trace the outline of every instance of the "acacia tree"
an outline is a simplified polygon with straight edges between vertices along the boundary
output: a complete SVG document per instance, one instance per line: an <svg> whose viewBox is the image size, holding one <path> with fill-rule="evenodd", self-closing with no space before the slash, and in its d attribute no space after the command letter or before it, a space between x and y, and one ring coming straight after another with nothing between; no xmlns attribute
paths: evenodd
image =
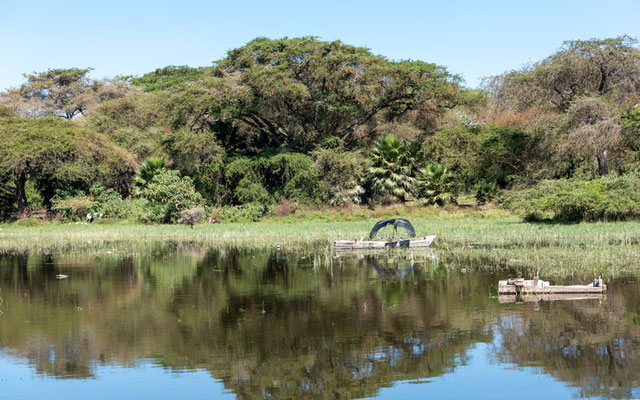
<svg viewBox="0 0 640 400"><path fill-rule="evenodd" d="M166 102L165 112L173 129L182 128L198 131L213 130L225 141L232 141L234 137L256 142L256 147L278 147L294 149L305 149L322 137L337 137L349 142L354 140L354 131L384 112L386 118L395 118L411 111L420 110L428 114L439 115L445 107L454 107L459 91L459 78L447 72L443 66L417 61L391 61L371 53L368 49L346 45L340 42L324 42L311 37L277 39L258 38L239 48L232 50L212 68L201 71L201 78L186 85L182 82L166 89L172 94Z"/></svg>
<svg viewBox="0 0 640 400"><path fill-rule="evenodd" d="M24 74L27 81L19 87L0 94L0 103L12 106L23 116L34 117L57 116L69 120L79 115L83 115L100 101L122 97L129 93L132 89L128 86L126 77L101 80L103 81L89 79L88 74L92 69L68 68L70 69L50 69L45 72Z"/></svg>
<svg viewBox="0 0 640 400"><path fill-rule="evenodd" d="M640 100L640 53L636 40L627 36L615 38L567 41L557 52L543 60L519 71L512 71L490 79L486 84L494 105L498 110L521 112L538 108L544 113L558 114L564 123L545 128L544 142L551 142L545 146L561 150L555 156L569 155L574 161L576 157L597 158L599 175L605 175L609 172L608 159L612 151L619 148L622 138L616 116L630 111ZM534 131L541 119L530 121Z"/></svg>
<svg viewBox="0 0 640 400"><path fill-rule="evenodd" d="M589 97L584 97L574 101L567 114L569 127L563 148L564 152L573 155L583 155L592 159L596 158L599 174L603 176L609 174L608 155L610 151L617 149L622 140L622 129L617 120L615 110L599 98Z"/></svg>
<svg viewBox="0 0 640 400"><path fill-rule="evenodd" d="M508 72L489 79L484 85L497 104L505 108L520 110L536 105L550 106L562 112L568 111L574 99L581 97L594 95L605 97L615 105L630 107L637 102L640 89L640 51L637 47L637 40L627 36L622 36L616 38L566 41L557 52L543 60L521 70Z"/></svg>
<svg viewBox="0 0 640 400"><path fill-rule="evenodd" d="M137 168L137 163L127 151L113 144L104 136L90 132L82 127L72 123L53 118L32 119L16 117L0 118L0 163L0 176L7 176L11 178L10 190L17 205L19 213L23 213L28 205L25 189L26 180L31 180L42 192L44 203L48 205L56 189L66 189L70 187L87 188L98 181L118 190L123 194L129 193L131 178Z"/></svg>
<svg viewBox="0 0 640 400"><path fill-rule="evenodd" d="M385 110L390 116L397 116L419 108L433 108L437 111L444 107L451 107L458 92L458 78L448 73L444 67L417 61L404 61L394 62L372 54L368 49L346 45L340 42L323 42L311 37L273 40L259 37L242 47L230 51L227 57L218 63L217 70L221 75L238 74L236 90L240 104L237 117L247 126L264 134L277 146L293 148L304 146L322 136L336 136L348 141L356 130L377 114Z"/></svg>

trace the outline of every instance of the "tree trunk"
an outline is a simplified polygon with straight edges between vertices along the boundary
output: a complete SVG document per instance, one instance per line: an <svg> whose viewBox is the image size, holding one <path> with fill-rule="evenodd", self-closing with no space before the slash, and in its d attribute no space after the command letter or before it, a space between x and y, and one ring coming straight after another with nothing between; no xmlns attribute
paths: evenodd
<svg viewBox="0 0 640 400"><path fill-rule="evenodd" d="M28 205L26 195L25 188L26 180L27 180L25 172L20 172L17 177L16 182L16 198L18 209L18 215L22 217L25 211Z"/></svg>
<svg viewBox="0 0 640 400"><path fill-rule="evenodd" d="M604 176L608 175L609 171L608 168L607 155L607 151L605 150L599 150L597 155L598 167L599 172L600 176Z"/></svg>

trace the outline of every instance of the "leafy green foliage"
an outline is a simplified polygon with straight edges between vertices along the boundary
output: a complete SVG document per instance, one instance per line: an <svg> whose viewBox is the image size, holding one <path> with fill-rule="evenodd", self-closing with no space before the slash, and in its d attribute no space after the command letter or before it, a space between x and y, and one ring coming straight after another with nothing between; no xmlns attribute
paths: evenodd
<svg viewBox="0 0 640 400"><path fill-rule="evenodd" d="M210 203L214 204L219 203L224 191L224 159L226 155L225 149L218 144L216 136L211 132L197 132L181 129L170 133L162 143L173 163L172 167L180 171L182 175L191 177L198 192Z"/></svg>
<svg viewBox="0 0 640 400"><path fill-rule="evenodd" d="M640 106L631 111L621 116L621 124L623 131L623 133L629 144L634 150L640 150Z"/></svg>
<svg viewBox="0 0 640 400"><path fill-rule="evenodd" d="M320 183L318 174L314 167L313 159L305 154L284 152L274 154L268 153L255 157L238 157L230 159L226 166L225 177L228 187L232 189L233 195L233 202L242 204L256 202L269 205L274 204L278 200L285 197L304 203L314 202L318 197L318 193Z"/></svg>
<svg viewBox="0 0 640 400"><path fill-rule="evenodd" d="M486 204L484 203L490 202L498 198L499 193L499 186L494 182L490 182L482 181L475 184L473 188L474 197L479 205Z"/></svg>
<svg viewBox="0 0 640 400"><path fill-rule="evenodd" d="M565 179L544 181L531 188L510 194L505 200L504 204L506 208L522 213L528 220L533 220L551 217L555 220L568 222L579 221L613 220L622 220L640 217L640 177L636 174L618 176L611 173L609 176L591 180Z"/></svg>
<svg viewBox="0 0 640 400"><path fill-rule="evenodd" d="M319 149L314 154L315 161L314 166L321 179L320 186L321 199L325 201L332 206L343 206L351 204L361 204L365 191L362 185L367 165L367 160L358 152L351 152L342 150L324 149Z"/></svg>
<svg viewBox="0 0 640 400"><path fill-rule="evenodd" d="M252 203L263 204L270 204L274 202L274 200L265 187L259 182L257 182L250 178L243 178L238 184L234 192L235 198L242 204Z"/></svg>
<svg viewBox="0 0 640 400"><path fill-rule="evenodd" d="M168 96L165 92L155 92L151 93L134 93L125 97L102 102L91 114L88 119L88 126L92 129L105 135L119 145L126 148L137 156L141 160L152 157L159 157L163 156L162 142L165 138L165 132L163 126L164 117L163 112Z"/></svg>
<svg viewBox="0 0 640 400"><path fill-rule="evenodd" d="M27 203L31 206L38 207L43 207L44 200L41 194L37 188L34 182L30 180L27 180L24 186Z"/></svg>
<svg viewBox="0 0 640 400"><path fill-rule="evenodd" d="M150 92L184 85L190 82L199 80L203 73L203 68L194 68L186 66L168 66L166 67L157 69L153 72L145 74L142 77L130 79L133 85L142 87L145 92Z"/></svg>
<svg viewBox="0 0 640 400"><path fill-rule="evenodd" d="M237 206L225 207L222 212L222 216L225 222L235 223L250 222L256 222L260 220L269 209L267 206L266 210L264 205L256 203L249 203L241 206Z"/></svg>
<svg viewBox="0 0 640 400"><path fill-rule="evenodd" d="M33 182L42 196L42 201L45 205L49 204L56 190L73 188L86 189L96 182L100 182L121 192L127 193L130 189L131 178L138 164L127 151L115 145L103 136L90 131L76 124L52 118L31 119L19 118L5 118L0 121L0 140L3 144L0 148L0 176L6 175L12 177L14 198L20 211L27 207L27 202L25 185L28 179Z"/></svg>
<svg viewBox="0 0 640 400"><path fill-rule="evenodd" d="M494 126L467 126L460 125L440 130L431 135L426 136L422 145L421 154L424 159L433 163L439 163L455 173L460 182L465 189L471 189L476 182L489 181L495 182L502 187L507 186L512 180L525 178L529 175L535 152L535 143L529 134L513 128Z"/></svg>
<svg viewBox="0 0 640 400"><path fill-rule="evenodd" d="M70 219L79 218L81 219L95 206L96 202L90 196L80 196L76 197L71 197L57 200L53 202L51 209L56 212L60 212L65 217Z"/></svg>
<svg viewBox="0 0 640 400"><path fill-rule="evenodd" d="M96 184L90 188L89 192L97 204L92 209L93 212L103 214L104 218L120 219L124 220L133 219L135 218L135 208L131 203L131 199L123 199L121 195L111 188L107 188L100 184Z"/></svg>
<svg viewBox="0 0 640 400"><path fill-rule="evenodd" d="M152 222L163 223L172 223L178 220L181 211L198 207L202 205L204 201L201 195L196 191L191 179L188 177L180 177L179 172L174 170L161 169L153 177L146 187L142 192L142 196L149 202L149 206L151 213L148 217Z"/></svg>
<svg viewBox="0 0 640 400"><path fill-rule="evenodd" d="M372 54L368 49L346 45L340 42L323 42L311 37L274 39L258 38L239 48L229 51L228 56L219 62L216 72L225 82L236 100L231 103L238 106L234 118L243 124L242 128L262 135L268 145L275 147L303 148L324 136L332 136L351 141L356 130L382 111L387 112L387 117L400 116L410 111L422 109L438 114L442 108L453 102L458 92L458 79L441 66L417 61L390 61Z"/></svg>
<svg viewBox="0 0 640 400"><path fill-rule="evenodd" d="M34 218L23 218L16 220L13 224L13 225L23 227L38 227L43 225L42 221L39 220Z"/></svg>
<svg viewBox="0 0 640 400"><path fill-rule="evenodd" d="M429 164L427 167L419 171L419 175L417 181L418 192L420 196L428 204L435 204L442 206L447 203L456 203L457 193L454 180L454 175L441 165L437 164Z"/></svg>
<svg viewBox="0 0 640 400"><path fill-rule="evenodd" d="M149 185L155 176L167 167L163 159L155 158L148 158L142 165L135 178L135 183L137 187L143 188Z"/></svg>
<svg viewBox="0 0 640 400"><path fill-rule="evenodd" d="M0 118L18 118L19 116L16 110L12 107L6 105L0 104Z"/></svg>
<svg viewBox="0 0 640 400"><path fill-rule="evenodd" d="M371 187L374 196L384 203L390 203L398 201L403 202L410 199L415 189L415 185L413 155L408 143L389 134L381 140L373 151L373 165L367 169L367 179Z"/></svg>
<svg viewBox="0 0 640 400"><path fill-rule="evenodd" d="M4 221L12 219L16 215L18 210L16 205L14 191L15 190L11 183L9 178L0 177L0 198L0 221Z"/></svg>

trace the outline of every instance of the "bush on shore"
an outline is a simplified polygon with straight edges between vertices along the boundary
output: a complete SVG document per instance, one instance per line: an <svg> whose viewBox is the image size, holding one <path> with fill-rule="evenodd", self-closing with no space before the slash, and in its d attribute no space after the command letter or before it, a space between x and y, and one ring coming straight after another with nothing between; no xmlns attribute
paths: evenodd
<svg viewBox="0 0 640 400"><path fill-rule="evenodd" d="M560 222L595 221L613 221L635 219L640 218L640 175L636 174L620 175L611 175L592 180L574 179L545 180L528 189L512 193L506 197L504 203L505 208L522 214L526 220L532 221L549 219Z"/></svg>

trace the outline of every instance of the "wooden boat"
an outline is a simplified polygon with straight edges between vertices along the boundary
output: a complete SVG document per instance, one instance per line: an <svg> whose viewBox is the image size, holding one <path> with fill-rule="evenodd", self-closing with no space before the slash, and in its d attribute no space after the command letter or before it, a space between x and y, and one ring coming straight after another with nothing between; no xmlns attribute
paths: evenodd
<svg viewBox="0 0 640 400"><path fill-rule="evenodd" d="M555 285L550 285L548 281L544 281L539 279L525 280L522 278L514 278L506 280L500 280L498 284L498 291L499 295L518 295L541 294L584 294L588 293L601 294L606 292L607 288L601 279L595 279L590 285L569 285L565 286Z"/></svg>
<svg viewBox="0 0 640 400"><path fill-rule="evenodd" d="M388 240L372 240L368 241L362 240L338 240L334 241L334 248L339 249L370 249L393 248L406 248L429 247L435 238L435 235L412 239Z"/></svg>

